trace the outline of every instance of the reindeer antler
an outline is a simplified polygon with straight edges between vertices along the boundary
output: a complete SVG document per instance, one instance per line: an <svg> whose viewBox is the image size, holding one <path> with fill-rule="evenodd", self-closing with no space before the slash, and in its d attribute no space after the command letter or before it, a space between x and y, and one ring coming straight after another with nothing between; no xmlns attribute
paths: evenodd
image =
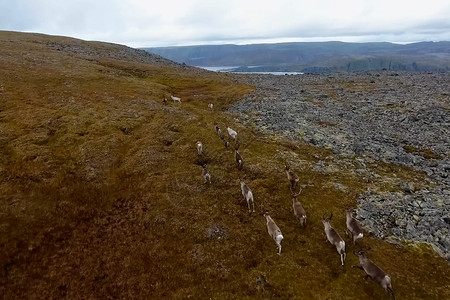
<svg viewBox="0 0 450 300"><path fill-rule="evenodd" d="M299 191L296 195L294 192L291 186L290 189L292 197L296 197L302 192L302 188L300 187Z"/></svg>

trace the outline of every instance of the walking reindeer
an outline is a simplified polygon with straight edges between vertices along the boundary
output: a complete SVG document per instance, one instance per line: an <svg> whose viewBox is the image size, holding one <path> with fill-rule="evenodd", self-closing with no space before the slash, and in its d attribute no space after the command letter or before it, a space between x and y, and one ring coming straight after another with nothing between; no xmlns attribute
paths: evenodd
<svg viewBox="0 0 450 300"><path fill-rule="evenodd" d="M266 219L266 223L268 232L275 242L277 246L278 252L277 251L278 255L280 255L282 247L281 248L281 243L283 239L284 238L280 229L276 224L272 218L270 216L268 212L264 212L264 216Z"/></svg>
<svg viewBox="0 0 450 300"><path fill-rule="evenodd" d="M255 212L255 208L253 194L249 187L247 186L243 180L243 179L240 180L241 190L242 194L247 203L249 213L253 212L251 211Z"/></svg>
<svg viewBox="0 0 450 300"><path fill-rule="evenodd" d="M376 282L381 285L381 286L385 291L389 292L393 299L395 300L395 297L391 282L391 277L382 270L370 260L365 256L365 250L360 250L353 253L359 258L360 266L353 265L352 267L360 268L360 269L365 271L366 275L365 280L369 277ZM370 248L366 249L370 251Z"/></svg>
<svg viewBox="0 0 450 300"><path fill-rule="evenodd" d="M301 190L296 194L295 195L291 189L292 199L292 203L294 214L302 227L306 227L306 221L307 219L306 212L301 204L297 199L298 195L300 194L302 190Z"/></svg>
<svg viewBox="0 0 450 300"><path fill-rule="evenodd" d="M203 164L202 167L203 168L202 171L202 176L204 179L204 183L211 183L211 175L207 169L207 165L205 164Z"/></svg>
<svg viewBox="0 0 450 300"><path fill-rule="evenodd" d="M299 177L291 170L289 165L287 163L285 166L285 170L287 177L290 182L291 186L291 190L296 188L298 186L299 182Z"/></svg>
<svg viewBox="0 0 450 300"><path fill-rule="evenodd" d="M353 209L347 209L346 212L346 226L352 237L353 242L354 246L356 244L356 240L363 237L363 232L356 220L353 217Z"/></svg>
<svg viewBox="0 0 450 300"><path fill-rule="evenodd" d="M338 253L340 254L342 267L344 263L346 257L345 246L345 242L332 226L331 227L330 221L333 215L332 212L329 218L325 218L325 214L323 215L322 220L327 238L327 239L331 244L335 246Z"/></svg>

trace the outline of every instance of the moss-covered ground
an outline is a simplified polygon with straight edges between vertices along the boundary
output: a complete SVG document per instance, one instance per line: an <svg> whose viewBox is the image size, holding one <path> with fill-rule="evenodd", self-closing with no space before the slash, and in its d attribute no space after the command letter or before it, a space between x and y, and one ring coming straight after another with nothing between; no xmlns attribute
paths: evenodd
<svg viewBox="0 0 450 300"><path fill-rule="evenodd" d="M388 295L373 281L364 279L364 272L350 267L359 263L353 252L360 246L371 246L368 256L391 276L397 299L450 299L450 269L447 261L438 257L426 246L413 244L398 245L365 236L356 248L343 233L345 226L345 208L355 206L355 196L382 181L368 183L350 172L319 173L308 166L320 160L327 162L333 154L329 150L258 133L240 123L224 110L254 88L237 82L232 75L212 73L162 62L150 64L135 59L111 55L122 50L120 46L56 37L0 31L0 295L5 299L264 299L389 299ZM308 227L302 230L292 214L289 186L283 170L287 160L307 186L299 197L308 214ZM324 213L334 215L331 223L348 243L346 264L342 267L336 249L326 241L321 218ZM236 130L244 163L242 171L236 168L233 151L227 151L214 131L216 122L224 132L227 125ZM263 211L269 211L284 234L282 255L277 255L275 243L267 233ZM373 167L383 177L393 172L419 184L425 177L409 169L380 163ZM239 178L243 177L254 193L257 213L249 214L240 192ZM203 184L200 165L206 161L212 176L212 185ZM163 104L162 99L172 94L181 97L183 102ZM195 146L197 139L203 142L205 153L203 157L198 157ZM333 188L332 182L338 182L348 187L346 192ZM389 190L398 188L387 180L382 188ZM68 46L57 50L53 44ZM207 108L208 103L215 104L212 111Z"/></svg>

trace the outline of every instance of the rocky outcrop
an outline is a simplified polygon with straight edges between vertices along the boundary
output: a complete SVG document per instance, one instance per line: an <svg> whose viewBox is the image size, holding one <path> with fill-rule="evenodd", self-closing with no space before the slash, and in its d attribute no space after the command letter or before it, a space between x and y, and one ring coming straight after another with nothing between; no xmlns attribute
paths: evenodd
<svg viewBox="0 0 450 300"><path fill-rule="evenodd" d="M450 77L450 73L395 73L386 71L377 73L338 73L331 76L323 75L274 76L266 75L254 75L240 78L258 88L229 111L241 114L242 123L252 124L262 131L304 141L322 147L330 148L336 156L343 158L361 157L362 171L366 171L363 158L407 166L426 173L426 187L418 190L409 183L404 182L400 192L383 192L368 191L358 198L358 218L376 236L382 238L393 236L397 238L431 243L446 257L450 258L450 176Z"/></svg>

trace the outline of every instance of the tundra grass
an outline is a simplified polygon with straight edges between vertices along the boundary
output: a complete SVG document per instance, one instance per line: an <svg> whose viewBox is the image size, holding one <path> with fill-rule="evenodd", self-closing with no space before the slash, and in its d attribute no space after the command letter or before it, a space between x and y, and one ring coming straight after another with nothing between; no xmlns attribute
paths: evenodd
<svg viewBox="0 0 450 300"><path fill-rule="evenodd" d="M235 117L222 111L254 88L236 82L231 75L211 73L176 65L148 64L135 60L110 58L120 47L58 37L2 32L0 36L0 145L0 264L0 292L5 299L41 298L54 299L104 298L201 299L388 299L388 295L374 281L365 281L363 272L350 266L358 263L352 252L357 249L348 241L346 266L342 267L336 249L327 242L321 221L322 215L333 213L332 225L342 234L345 224L344 208L355 205L355 197L369 188L376 187L379 182L366 182L351 172L319 173L309 167L320 160L327 162L333 158L330 150L259 133L240 124ZM368 256L391 276L397 299L445 299L450 297L448 262L423 249L364 237L359 246L371 246ZM283 170L286 160L299 176L301 184L307 184L299 198L308 213L308 228L302 229L293 217L289 186ZM226 150L213 129L216 122L224 132L227 125L236 130L244 165L242 171L236 168L233 149ZM263 211L269 211L285 237L281 256L276 254L276 245L267 233ZM240 191L239 178L243 178L254 193L257 212L249 215ZM413 181L423 180L410 169L394 167L398 175ZM200 165L206 161L212 176L212 184L203 184ZM383 176L389 176L389 166L382 164L371 166ZM171 94L181 97L182 102L163 104L162 99ZM198 157L195 144L197 140L203 141L205 156ZM82 49L78 52L55 50L50 45L69 45L64 49ZM347 186L347 193L336 189L329 182L337 182ZM208 103L214 103L214 111L207 109ZM97 53L90 56L84 49ZM393 184L384 189L398 188Z"/></svg>

